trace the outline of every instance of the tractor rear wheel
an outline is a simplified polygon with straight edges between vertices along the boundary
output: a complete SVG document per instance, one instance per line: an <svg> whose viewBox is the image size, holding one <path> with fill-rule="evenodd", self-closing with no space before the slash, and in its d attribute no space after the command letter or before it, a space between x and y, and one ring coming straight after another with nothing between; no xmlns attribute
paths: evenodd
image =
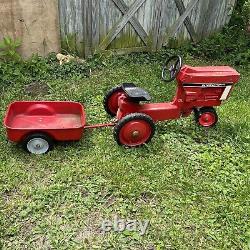
<svg viewBox="0 0 250 250"><path fill-rule="evenodd" d="M216 125L218 121L218 116L215 109L212 107L203 107L199 109L194 109L194 113L195 119L198 124L203 127L210 128Z"/></svg>
<svg viewBox="0 0 250 250"><path fill-rule="evenodd" d="M119 145L123 145L129 147L138 147L150 142L155 132L155 126L154 122L151 117L145 114L139 113L134 113L126 116L119 121L116 125L114 129L114 137L117 142Z"/></svg>
<svg viewBox="0 0 250 250"><path fill-rule="evenodd" d="M118 99L120 95L124 93L124 91L121 86L118 86L113 88L105 95L103 103L105 111L110 115L110 116L115 117L119 107L118 106Z"/></svg>

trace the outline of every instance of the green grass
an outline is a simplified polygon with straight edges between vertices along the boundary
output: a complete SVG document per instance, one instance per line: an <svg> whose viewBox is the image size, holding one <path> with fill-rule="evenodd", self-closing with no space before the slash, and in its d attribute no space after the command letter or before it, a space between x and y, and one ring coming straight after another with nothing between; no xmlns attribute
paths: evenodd
<svg viewBox="0 0 250 250"><path fill-rule="evenodd" d="M49 154L42 156L29 155L19 147L7 141L4 128L0 127L0 187L1 197L0 232L1 244L4 249L170 249L250 249L249 200L249 164L250 74L247 70L239 69L242 74L241 81L235 88L229 101L218 108L219 122L215 129L207 130L197 128L192 117L157 124L157 132L151 143L143 148L127 149L118 146L113 139L112 128L86 131L83 139L76 143L61 143ZM121 82L132 81L149 90L154 101L169 101L175 93L175 84L166 84L160 80L161 69L157 60L148 63L121 61L118 64L108 64L103 70L95 70L90 78L79 80L48 80L49 92L43 96L38 93L34 99L43 100L74 100L85 104L89 124L109 121L102 107L102 99L107 90ZM150 220L150 225L145 235L111 232L104 235L100 230L102 219L112 219L117 214L120 218ZM30 100L34 98L25 91L25 83L18 82L3 88L0 103L0 117L3 118L7 105L13 100ZM187 63L194 65L204 65L208 62L188 58Z"/></svg>

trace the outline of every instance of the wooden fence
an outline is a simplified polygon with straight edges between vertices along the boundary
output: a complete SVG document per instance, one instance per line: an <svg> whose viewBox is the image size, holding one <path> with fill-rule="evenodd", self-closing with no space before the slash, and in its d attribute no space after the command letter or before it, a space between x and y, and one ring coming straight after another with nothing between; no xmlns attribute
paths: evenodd
<svg viewBox="0 0 250 250"><path fill-rule="evenodd" d="M229 21L232 10L235 4L235 0L70 0L59 0L62 47L67 50L72 51L76 51L81 55L88 55L100 51L111 49L119 52L128 51L155 51L160 49L170 41L175 44L179 44L188 39L195 41L199 40L224 26Z"/></svg>
<svg viewBox="0 0 250 250"><path fill-rule="evenodd" d="M45 0L41 1L35 0L0 0L0 40L4 37L9 36L15 39L20 37L22 40L22 45L20 49L20 53L25 57L29 57L33 54L36 53L43 56L47 55L51 51L60 51L60 34L58 18L58 0Z"/></svg>
<svg viewBox="0 0 250 250"><path fill-rule="evenodd" d="M0 39L4 36L21 37L23 40L23 45L21 51L23 55L29 56L33 53L44 55L52 51L60 51L60 46L68 52L76 52L81 56L87 56L97 52L108 50L112 50L120 52L143 51L155 51L170 43L176 45L180 44L184 41L189 39L197 41L220 29L228 22L236 0L45 0L41 1L33 0L0 0Z"/></svg>

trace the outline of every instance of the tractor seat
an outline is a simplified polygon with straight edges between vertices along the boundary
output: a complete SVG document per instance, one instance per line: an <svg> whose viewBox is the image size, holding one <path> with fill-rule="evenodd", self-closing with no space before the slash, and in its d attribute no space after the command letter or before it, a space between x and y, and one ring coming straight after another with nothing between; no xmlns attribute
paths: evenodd
<svg viewBox="0 0 250 250"><path fill-rule="evenodd" d="M128 97L134 101L138 102L143 101L150 101L151 99L151 98L148 92L145 90L141 88L136 86L132 83L123 83L122 86L123 90L124 90Z"/></svg>

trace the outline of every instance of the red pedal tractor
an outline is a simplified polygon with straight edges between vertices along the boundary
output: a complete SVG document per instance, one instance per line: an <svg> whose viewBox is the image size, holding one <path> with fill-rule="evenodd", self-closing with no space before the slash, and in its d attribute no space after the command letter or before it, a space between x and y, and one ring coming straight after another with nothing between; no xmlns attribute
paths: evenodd
<svg viewBox="0 0 250 250"><path fill-rule="evenodd" d="M182 58L179 56L173 56L166 61L162 71L162 77L166 82L170 82L176 79L178 85L175 97L172 102L154 103L148 103L151 99L150 95L144 89L137 87L132 83L125 83L120 86L113 88L106 96L104 100L104 105L106 112L118 120L114 128L114 136L118 144L133 147L139 146L149 142L153 136L155 131L155 122L160 121L176 119L189 116L193 112L197 123L201 126L208 128L214 126L219 120L214 106L220 106L222 102L228 98L233 87L239 80L240 74L235 70L229 66L193 67L186 65L182 65Z"/></svg>
<svg viewBox="0 0 250 250"><path fill-rule="evenodd" d="M234 84L238 82L240 76L238 72L228 66L210 67L191 67L186 65L182 66L182 59L178 56L174 56L167 61L163 68L162 77L167 83L177 78L178 86L176 94L172 102L166 103L148 103L151 99L149 94L144 89L137 87L131 83L125 83L111 90L106 96L104 100L104 105L107 112L112 116L116 117L116 121L111 123L102 124L86 125L86 115L83 106L79 103L72 102L24 101L14 102L9 105L4 121L4 125L7 131L7 136L9 140L17 143L22 143L24 147L28 152L36 154L43 154L47 152L52 148L55 141L61 141L80 140L85 130L104 127L114 127L114 136L118 144L130 147L134 147L142 145L150 141L154 134L155 130L155 122L174 119L189 116L193 111L198 124L204 127L213 127L217 122L218 118L214 107L221 105L222 101L228 98Z"/></svg>

